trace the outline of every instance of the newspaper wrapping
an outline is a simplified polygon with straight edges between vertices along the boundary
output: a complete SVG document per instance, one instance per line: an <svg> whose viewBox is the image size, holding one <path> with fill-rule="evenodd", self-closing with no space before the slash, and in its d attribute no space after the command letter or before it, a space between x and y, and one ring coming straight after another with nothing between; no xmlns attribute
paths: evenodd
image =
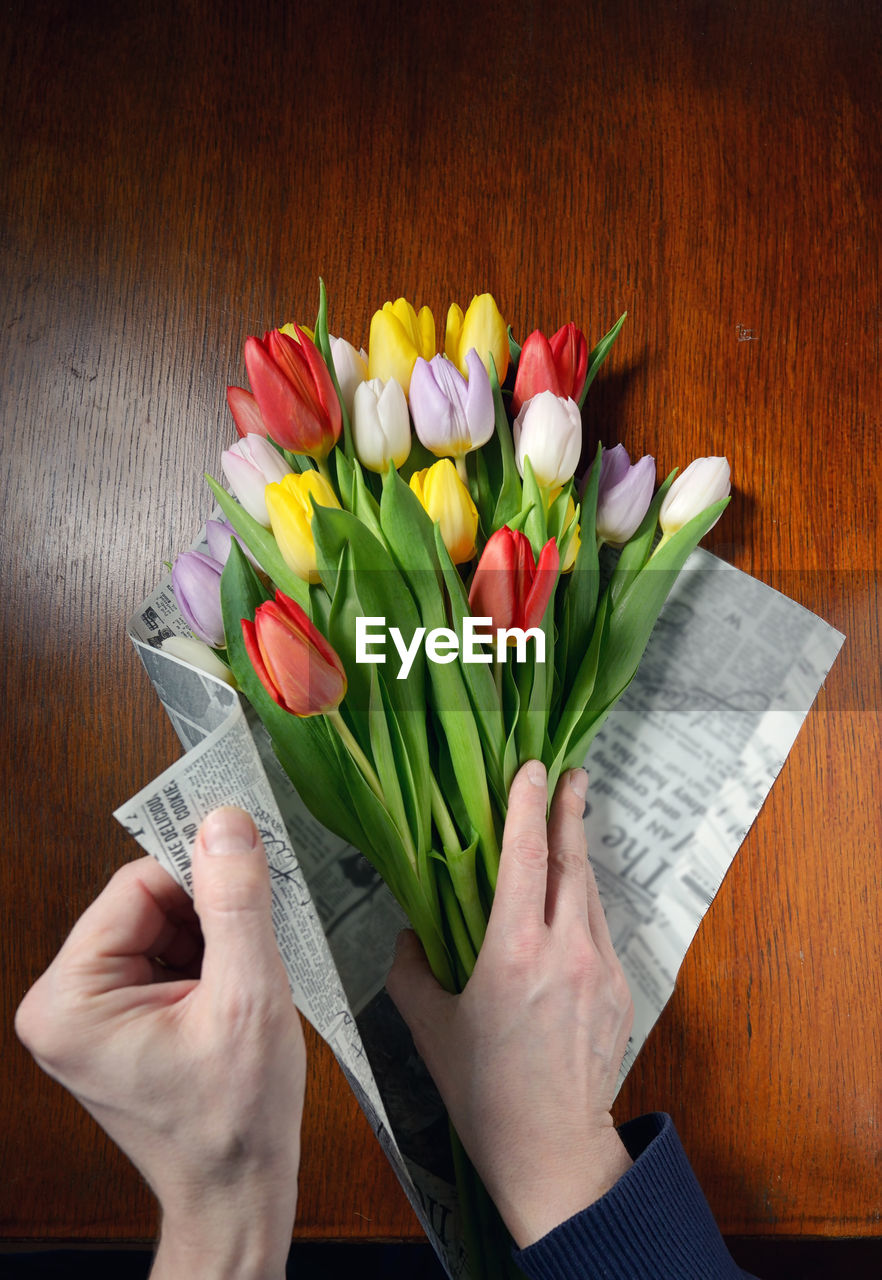
<svg viewBox="0 0 882 1280"><path fill-rule="evenodd" d="M670 594L635 679L592 744L586 762L591 781L585 822L590 854L612 933L635 1003L634 1027L620 1077L620 1085L671 994L689 944L773 783L845 637L784 596L700 549L692 555ZM265 731L248 704L227 685L163 651L164 639L189 633L166 578L132 616L128 631L187 754L114 814L130 834L189 891L191 850L201 819L219 804L235 804L252 813L265 844L271 875L274 925L296 1005L331 1047L446 1272L456 1280L468 1280L459 1230L444 1107L383 987L404 913L360 853L321 826L306 809L276 759Z"/></svg>

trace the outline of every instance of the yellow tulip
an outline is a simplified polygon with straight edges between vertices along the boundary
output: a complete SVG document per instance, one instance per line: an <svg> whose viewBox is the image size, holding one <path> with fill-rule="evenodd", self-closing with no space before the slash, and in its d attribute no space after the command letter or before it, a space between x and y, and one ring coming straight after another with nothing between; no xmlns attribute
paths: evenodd
<svg viewBox="0 0 882 1280"><path fill-rule="evenodd" d="M270 518L272 531L284 560L297 575L311 583L319 580L314 539L311 530L313 499L316 505L339 508L340 504L328 480L316 470L309 470L301 474L289 473L280 482L268 484L265 490L265 499Z"/></svg>
<svg viewBox="0 0 882 1280"><path fill-rule="evenodd" d="M454 564L460 564L470 559L475 553L479 516L469 492L449 458L443 458L432 466L411 475L410 486L433 521L439 524L442 538Z"/></svg>
<svg viewBox="0 0 882 1280"><path fill-rule="evenodd" d="M565 557L560 566L561 573L566 573L573 569L576 558L580 545L580 527L575 521L575 505L573 497L568 496L563 528L564 534L574 524L574 532Z"/></svg>
<svg viewBox="0 0 882 1280"><path fill-rule="evenodd" d="M461 308L455 303L450 306L447 317L445 341L445 354L457 367L463 375L467 374L465 359L470 349L475 349L489 373L489 357L492 353L500 385L504 381L509 363L509 347L506 324L491 294L486 293L473 297L464 316Z"/></svg>
<svg viewBox="0 0 882 1280"><path fill-rule="evenodd" d="M288 322L280 326L279 331L289 336L295 341L299 341L299 337L297 333L298 326L301 331L307 334L311 341L315 342L315 334L314 330L304 325L297 325L292 322Z"/></svg>
<svg viewBox="0 0 882 1280"><path fill-rule="evenodd" d="M430 360L435 353L435 322L431 311L426 305L417 313L412 305L403 298L399 298L394 304L388 301L373 315L370 327L368 365L370 379L379 378L385 383L393 377L408 394L412 370L418 355Z"/></svg>

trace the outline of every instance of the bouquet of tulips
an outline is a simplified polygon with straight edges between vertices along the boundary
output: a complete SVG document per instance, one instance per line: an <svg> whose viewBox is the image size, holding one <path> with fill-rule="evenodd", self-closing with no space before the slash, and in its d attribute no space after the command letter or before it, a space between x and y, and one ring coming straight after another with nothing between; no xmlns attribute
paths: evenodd
<svg viewBox="0 0 882 1280"><path fill-rule="evenodd" d="M208 552L186 552L173 565L173 588L194 634L216 651L261 719L294 786L319 821L362 851L401 904L420 938L437 979L450 991L461 989L473 969L492 903L509 785L523 761L539 757L547 767L550 793L562 771L582 763L593 737L634 675L663 602L686 559L729 501L729 469L725 459L700 459L656 488L655 462L646 456L633 466L623 446L598 448L584 477L574 478L584 447L581 406L624 318L592 348L572 322L548 338L536 330L519 348L489 293L449 309L441 354L430 309L388 302L372 317L367 353L329 334L324 286L314 330L292 324L246 341L244 355L251 390L230 386L227 400L241 439L221 456L229 490L208 479L225 519L207 525Z"/></svg>

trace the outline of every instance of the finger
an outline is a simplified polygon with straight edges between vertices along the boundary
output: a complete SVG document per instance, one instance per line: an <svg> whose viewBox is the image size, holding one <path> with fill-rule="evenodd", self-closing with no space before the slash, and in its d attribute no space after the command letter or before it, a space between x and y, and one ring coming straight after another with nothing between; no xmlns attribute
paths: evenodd
<svg viewBox="0 0 882 1280"><path fill-rule="evenodd" d="M588 869L587 846L583 820L588 777L584 770L575 768L562 776L555 790L548 827L548 883L546 899L546 924L568 929L579 923L585 929L589 928L588 905Z"/></svg>
<svg viewBox="0 0 882 1280"><path fill-rule="evenodd" d="M600 896L594 870L589 858L586 873L586 889L588 920L590 931L595 944L600 951L606 951L615 955L605 911Z"/></svg>
<svg viewBox="0 0 882 1280"><path fill-rule="evenodd" d="M245 974L254 990L278 980L281 960L273 929L269 870L263 844L251 817L239 808L224 807L211 812L201 825L194 845L192 863L194 902L204 941L202 984L208 991L233 993L241 988L240 978Z"/></svg>
<svg viewBox="0 0 882 1280"><path fill-rule="evenodd" d="M121 868L73 927L54 964L65 967L86 992L95 992L153 980L150 957L180 945L176 942L179 932L196 927L192 906L184 889L151 857L144 857Z"/></svg>
<svg viewBox="0 0 882 1280"><path fill-rule="evenodd" d="M445 1028L452 1013L456 998L444 990L433 975L425 952L415 933L408 929L399 934L394 961L387 977L386 987L389 995L410 1030L419 1051L430 1071L434 1076L445 1037Z"/></svg>
<svg viewBox="0 0 882 1280"><path fill-rule="evenodd" d="M497 885L488 930L538 929L544 925L548 867L547 814L547 778L544 766L536 760L525 763L515 777L510 788L508 813L505 822Z"/></svg>

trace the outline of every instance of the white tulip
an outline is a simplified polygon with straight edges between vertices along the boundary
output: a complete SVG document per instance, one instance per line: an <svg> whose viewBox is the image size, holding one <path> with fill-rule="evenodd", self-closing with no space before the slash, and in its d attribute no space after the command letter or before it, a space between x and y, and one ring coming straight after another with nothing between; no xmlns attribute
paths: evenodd
<svg viewBox="0 0 882 1280"><path fill-rule="evenodd" d="M266 438L250 432L220 456L224 472L235 495L244 509L262 526L269 528L270 520L264 496L267 483L278 482L292 470L276 449Z"/></svg>
<svg viewBox="0 0 882 1280"><path fill-rule="evenodd" d="M350 420L353 414L353 402L357 387L369 377L366 352L356 350L354 346L344 338L330 336L329 340L334 368L342 399Z"/></svg>
<svg viewBox="0 0 882 1280"><path fill-rule="evenodd" d="M524 476L524 461L528 456L535 478L542 487L559 488L573 477L580 456L582 444L582 427L580 410L575 401L568 397L559 397L547 389L535 395L523 405L514 422L513 435L516 461L520 475Z"/></svg>
<svg viewBox="0 0 882 1280"><path fill-rule="evenodd" d="M380 378L363 381L355 390L352 424L354 446L360 462L371 471L381 473L387 470L390 462L399 468L409 455L411 447L411 432L407 401L401 385L393 378L384 383Z"/></svg>
<svg viewBox="0 0 882 1280"><path fill-rule="evenodd" d="M708 457L694 460L673 482L662 503L659 515L659 522L664 535L669 536L675 533L701 512L729 495L731 488L729 463L725 457Z"/></svg>

